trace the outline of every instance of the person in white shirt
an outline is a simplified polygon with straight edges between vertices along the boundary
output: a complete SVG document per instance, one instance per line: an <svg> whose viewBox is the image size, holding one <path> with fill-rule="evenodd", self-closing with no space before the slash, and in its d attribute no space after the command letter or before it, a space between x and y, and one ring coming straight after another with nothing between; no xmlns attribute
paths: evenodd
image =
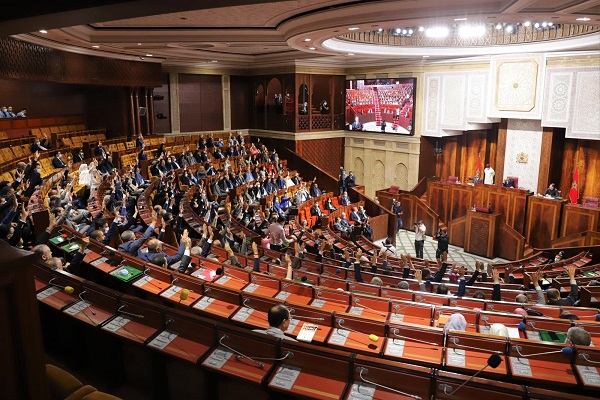
<svg viewBox="0 0 600 400"><path fill-rule="evenodd" d="M386 239L383 245L380 249L377 255L381 257L385 254L393 256L395 256L396 252L395 248L392 244L390 238L386 238Z"/></svg>
<svg viewBox="0 0 600 400"><path fill-rule="evenodd" d="M288 329L291 321L290 312L285 306L279 304L270 308L268 312L268 316L269 328L265 330L257 329L253 330L253 332L263 333L278 338L287 340L296 341L293 337L286 336L284 332Z"/></svg>
<svg viewBox="0 0 600 400"><path fill-rule="evenodd" d="M422 221L423 220L419 220L414 224L415 232L415 249L417 258L423 258L423 252L425 236L426 228Z"/></svg>
<svg viewBox="0 0 600 400"><path fill-rule="evenodd" d="M490 165L491 164L486 164L486 166L484 170L484 184L488 184L490 185L494 184L495 171L494 170Z"/></svg>

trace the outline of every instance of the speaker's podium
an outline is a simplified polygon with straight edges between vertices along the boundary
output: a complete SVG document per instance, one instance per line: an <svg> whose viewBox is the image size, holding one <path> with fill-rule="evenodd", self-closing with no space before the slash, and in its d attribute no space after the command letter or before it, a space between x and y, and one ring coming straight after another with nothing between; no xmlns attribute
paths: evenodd
<svg viewBox="0 0 600 400"><path fill-rule="evenodd" d="M487 210L477 211L469 210L466 215L466 220L464 246L465 251L488 258L494 258L494 250L495 237L498 232L501 214L488 213Z"/></svg>

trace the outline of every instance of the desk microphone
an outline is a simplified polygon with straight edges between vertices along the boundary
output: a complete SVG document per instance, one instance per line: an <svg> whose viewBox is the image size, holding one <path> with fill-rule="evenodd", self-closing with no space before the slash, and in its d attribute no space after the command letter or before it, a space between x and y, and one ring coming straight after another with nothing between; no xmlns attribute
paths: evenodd
<svg viewBox="0 0 600 400"><path fill-rule="evenodd" d="M236 360L247 359L251 361L257 365L260 369L264 369L264 364L258 360L262 360L281 361L294 356L293 352L286 351L284 356L279 358L255 357L250 357L231 347L224 344L223 341L230 338L225 334L219 339L219 344L223 347L235 353L236 355Z"/></svg>
<svg viewBox="0 0 600 400"><path fill-rule="evenodd" d="M354 303L358 305L359 307L364 308L370 310L379 315L385 317L389 316L388 315L387 313L384 313L380 311L361 304L360 305L360 300L361 299L358 298L354 299Z"/></svg>
<svg viewBox="0 0 600 400"><path fill-rule="evenodd" d="M390 331L391 334L401 339L406 340L417 342L430 345L437 347L440 347L440 345L436 343L432 342L429 342L422 340L409 337L400 335L398 334L399 330L398 328L392 328Z"/></svg>
<svg viewBox="0 0 600 400"><path fill-rule="evenodd" d="M497 354L491 354L487 361L487 364L478 371L473 375L466 381L461 384L458 388L449 393L447 390L453 388L449 385L443 384L439 385L439 389L443 390L444 394L451 396L455 394L458 391L464 386L475 378L482 371L489 366L494 369L498 367L502 363L502 358Z"/></svg>
<svg viewBox="0 0 600 400"><path fill-rule="evenodd" d="M301 315L300 315L295 314L291 317L299 319L304 319L320 321L324 321L326 319L322 317L312 317ZM295 309L291 308L287 309L290 313L290 315L294 313L295 313Z"/></svg>
<svg viewBox="0 0 600 400"><path fill-rule="evenodd" d="M317 292L316 295L317 299L336 302L344 304L348 305L347 304L349 303L346 301L332 298L324 297L322 296L322 292Z"/></svg>
<svg viewBox="0 0 600 400"><path fill-rule="evenodd" d="M528 358L542 355L553 354L562 353L564 357L568 357L572 356L573 352L573 348L571 347L564 347L560 350L556 350L545 352L535 353L523 355L521 352L522 348L522 346L512 346L512 350L516 351L519 354L520 358Z"/></svg>
<svg viewBox="0 0 600 400"><path fill-rule="evenodd" d="M50 285L63 289L63 292L67 294L73 294L74 292L74 288L71 286L62 286L57 284L51 283L57 278L51 278L48 283Z"/></svg>
<svg viewBox="0 0 600 400"><path fill-rule="evenodd" d="M143 271L143 275L147 277L147 278L151 278L146 282L148 283L158 288L158 289L162 289L161 287L153 282L154 278L150 276L147 272L150 271L150 268L147 268Z"/></svg>
<svg viewBox="0 0 600 400"><path fill-rule="evenodd" d="M139 319L144 319L144 315L140 314L136 314L125 311L123 311L127 306L128 305L124 304L120 306L117 311L118 312L122 314L131 316L135 317Z"/></svg>
<svg viewBox="0 0 600 400"><path fill-rule="evenodd" d="M255 309L251 306L247 304L250 302L250 298L247 298L247 297L243 299L242 304L245 307L250 310L252 310L258 313L262 314L266 316L268 314L266 313ZM246 313L248 313L247 310Z"/></svg>
<svg viewBox="0 0 600 400"><path fill-rule="evenodd" d="M84 303L88 303L91 307L92 303L90 302L86 302L82 297L83 294L87 293L87 291L83 291L81 293L80 291L78 298ZM96 316L96 312L92 309L90 308L91 313L95 316Z"/></svg>
<svg viewBox="0 0 600 400"><path fill-rule="evenodd" d="M339 328L349 331L361 334L367 336L368 336L369 340L373 341L374 342L378 342L379 338L380 337L374 334L369 334L345 327L343 325L345 320L341 319L336 319L336 323L338 324Z"/></svg>
<svg viewBox="0 0 600 400"><path fill-rule="evenodd" d="M408 397L421 400L421 397L409 394L383 385L366 379L363 376L364 373L365 375L369 372L367 368L362 367L358 367L356 371L359 373L359 376L362 381L366 383L370 384L374 386L383 388L389 391L397 393L402 395Z"/></svg>

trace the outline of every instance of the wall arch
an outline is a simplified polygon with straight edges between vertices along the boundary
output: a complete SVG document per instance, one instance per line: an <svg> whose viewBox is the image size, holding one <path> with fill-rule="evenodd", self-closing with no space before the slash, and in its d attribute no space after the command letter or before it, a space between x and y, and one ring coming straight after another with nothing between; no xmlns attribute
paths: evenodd
<svg viewBox="0 0 600 400"><path fill-rule="evenodd" d="M409 190L408 185L408 169L406 165L402 163L398 163L395 167L394 172L394 180L393 184L398 185L401 189L405 190Z"/></svg>
<svg viewBox="0 0 600 400"><path fill-rule="evenodd" d="M357 184L362 185L364 184L364 164L363 160L359 157L354 158L353 167L353 171L356 177Z"/></svg>
<svg viewBox="0 0 600 400"><path fill-rule="evenodd" d="M381 160L377 160L373 165L372 176L372 187L374 191L385 188L385 165Z"/></svg>

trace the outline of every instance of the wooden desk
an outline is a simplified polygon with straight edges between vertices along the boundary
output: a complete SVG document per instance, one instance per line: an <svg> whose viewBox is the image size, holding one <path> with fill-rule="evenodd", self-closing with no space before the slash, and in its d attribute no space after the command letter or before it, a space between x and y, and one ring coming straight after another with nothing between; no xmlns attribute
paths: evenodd
<svg viewBox="0 0 600 400"><path fill-rule="evenodd" d="M562 215L560 237L562 237L587 231L596 231L600 230L600 209L587 208L577 204L564 204L562 210Z"/></svg>
<svg viewBox="0 0 600 400"><path fill-rule="evenodd" d="M557 238L559 233L559 225L562 207L568 200L556 200L552 198L548 198L536 196L529 197L527 205L527 220L524 234L526 243L535 248L547 248L551 247L551 241Z"/></svg>
<svg viewBox="0 0 600 400"><path fill-rule="evenodd" d="M495 248L494 244L496 235L497 235L501 216L500 214L491 214L469 211L466 214L467 218L465 228L465 241L464 248L467 252L490 258L494 258Z"/></svg>

